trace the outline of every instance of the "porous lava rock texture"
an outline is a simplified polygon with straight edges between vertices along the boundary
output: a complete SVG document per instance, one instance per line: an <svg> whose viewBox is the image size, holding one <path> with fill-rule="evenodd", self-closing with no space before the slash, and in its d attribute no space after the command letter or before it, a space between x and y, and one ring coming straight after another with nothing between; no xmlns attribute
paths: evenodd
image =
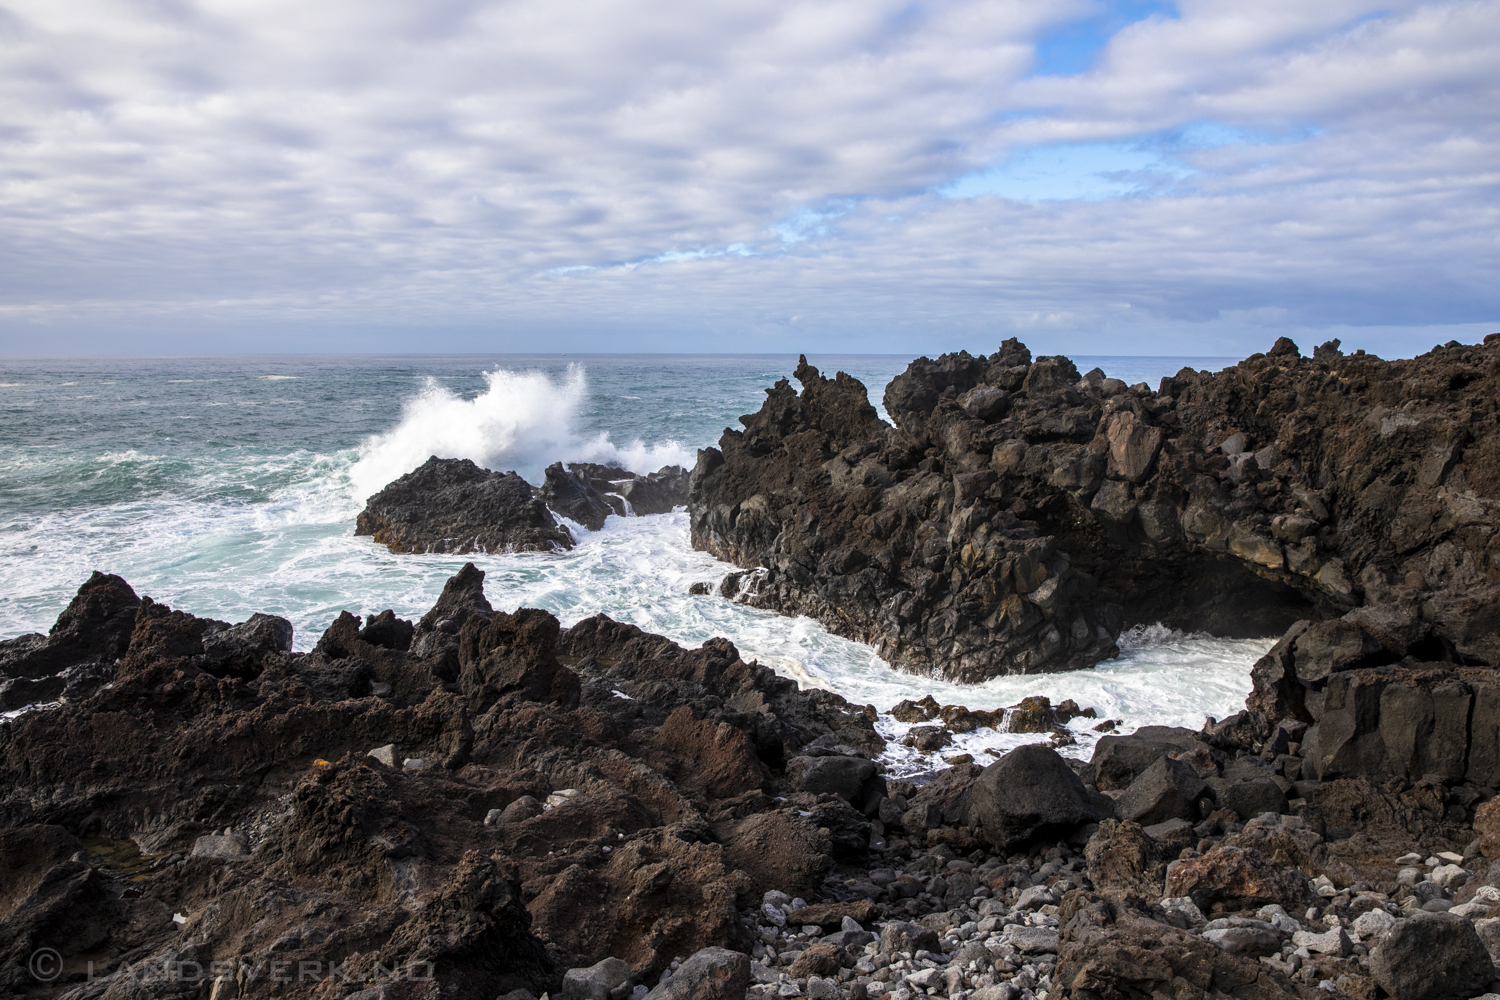
<svg viewBox="0 0 1500 1000"><path fill-rule="evenodd" d="M804 693L717 638L692 651L601 615L565 628L543 610L496 611L483 596L483 572L465 565L421 622L341 614L309 653L292 652L290 627L268 618L228 627L138 596L117 576L89 579L50 637L25 641L41 672L104 664L110 683L0 723L0 993L9 996L344 996L359 983L397 995L490 999L514 990L558 991L564 971L618 957L638 982L705 948L748 949L737 913L773 887L812 894L837 858L864 859L873 830L866 814L835 793L795 790L779 777L789 760L849 757L873 810L885 796L869 758L884 748L869 711L826 692ZM227 983L180 976L138 985L131 976L183 964ZM39 947L56 949L61 974L42 981L27 962ZM268 963L284 961L294 974L278 980Z"/></svg>
<svg viewBox="0 0 1500 1000"><path fill-rule="evenodd" d="M887 425L869 403L864 385L842 373L830 380L803 360L796 370L800 395L784 379L768 390L763 408L698 456L689 502L693 544L750 571L725 583L726 596L783 612L809 614L840 634L868 642L897 667L972 682L999 674L1086 667L1113 655L1124 626L1155 623L1227 636L1275 636L1300 621L1321 622L1368 606L1406 606L1437 636L1428 646L1464 663L1495 664L1500 557L1495 526L1500 503L1500 334L1479 346L1447 345L1412 360L1390 361L1324 344L1309 359L1288 339L1217 374L1185 369L1153 389L1077 370L1067 357L1036 357L1013 339L988 358L956 353L914 362L884 390Z"/></svg>

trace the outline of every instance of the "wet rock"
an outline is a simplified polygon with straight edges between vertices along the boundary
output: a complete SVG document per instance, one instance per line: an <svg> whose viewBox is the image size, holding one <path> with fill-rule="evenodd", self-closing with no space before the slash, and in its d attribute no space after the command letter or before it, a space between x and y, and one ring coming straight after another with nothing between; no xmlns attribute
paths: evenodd
<svg viewBox="0 0 1500 1000"><path fill-rule="evenodd" d="M500 473L483 469L466 459L431 458L416 470L401 477L370 497L357 519L355 535L366 536L396 552L475 552L548 551L572 548L572 534L558 524L534 489L514 472Z"/></svg>
<svg viewBox="0 0 1500 1000"><path fill-rule="evenodd" d="M1370 954L1370 966L1373 979L1395 1000L1440 1000L1444 998L1467 998L1481 993L1493 977L1492 961L1469 921L1447 914L1417 913L1397 924Z"/></svg>
<svg viewBox="0 0 1500 1000"><path fill-rule="evenodd" d="M562 463L558 462L546 467L540 497L551 510L580 524L592 531L600 530L609 514L623 514L623 506L615 508L593 486L589 477L576 469L572 470L565 469ZM602 482L607 494L614 494L612 484Z"/></svg>
<svg viewBox="0 0 1500 1000"><path fill-rule="evenodd" d="M945 728L940 726L914 726L903 739L903 744L924 752L933 752L952 744L953 740L952 734Z"/></svg>

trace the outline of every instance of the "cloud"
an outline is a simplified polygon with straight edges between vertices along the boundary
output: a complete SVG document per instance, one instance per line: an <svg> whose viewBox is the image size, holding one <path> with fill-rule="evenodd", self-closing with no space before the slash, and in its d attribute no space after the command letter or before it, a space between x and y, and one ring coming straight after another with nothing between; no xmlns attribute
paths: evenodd
<svg viewBox="0 0 1500 1000"><path fill-rule="evenodd" d="M1252 343L1285 326L1367 325L1429 328L1500 320L1495 239L1500 155L1500 2L1314 4L1007 2L650 3L390 2L8 0L0 10L0 350L341 345L374 327L408 349L531 348L540 333L562 350L606 343L662 349L779 349L819 343L928 350L1005 330L1078 341L1128 328L1148 354L1153 334Z"/></svg>

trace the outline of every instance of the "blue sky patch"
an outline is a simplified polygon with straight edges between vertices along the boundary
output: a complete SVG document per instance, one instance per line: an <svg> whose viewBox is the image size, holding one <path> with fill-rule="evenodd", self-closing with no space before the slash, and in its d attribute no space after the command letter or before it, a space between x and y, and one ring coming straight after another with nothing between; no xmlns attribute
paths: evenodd
<svg viewBox="0 0 1500 1000"><path fill-rule="evenodd" d="M1201 121L1126 141L1051 144L1016 150L1008 160L983 170L971 172L933 190L948 199L991 196L1022 200L1097 200L1168 192L1199 171L1181 159L1182 154L1197 150L1252 143L1270 145L1299 141L1321 134L1321 129L1309 126L1276 135L1257 132L1219 122Z"/></svg>
<svg viewBox="0 0 1500 1000"><path fill-rule="evenodd" d="M1177 18L1176 4L1159 0L1107 0L1098 6L1098 13L1090 17L1060 25L1041 37L1036 45L1037 61L1033 76L1067 76L1082 73L1092 68L1097 55L1114 35L1127 26L1154 16Z"/></svg>
<svg viewBox="0 0 1500 1000"><path fill-rule="evenodd" d="M1134 141L1123 143L1059 144L1020 150L1001 166L969 174L939 189L937 193L950 198L993 196L1019 200L1100 200L1144 193L1191 175L1195 171L1154 147Z"/></svg>

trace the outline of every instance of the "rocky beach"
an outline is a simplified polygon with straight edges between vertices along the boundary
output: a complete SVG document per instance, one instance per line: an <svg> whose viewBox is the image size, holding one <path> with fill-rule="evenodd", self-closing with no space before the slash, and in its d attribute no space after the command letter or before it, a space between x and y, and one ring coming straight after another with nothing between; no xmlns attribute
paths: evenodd
<svg viewBox="0 0 1500 1000"><path fill-rule="evenodd" d="M1194 729L1153 725L1101 736L1088 760L1058 755L1090 707L1037 699L997 713L921 700L875 707L796 685L717 638L694 650L599 614L565 627L548 611L492 607L481 569L465 565L423 616L339 614L305 653L285 617L215 621L151 600L118 576L94 573L49 631L0 642L0 993L39 997L534 998L967 998L971 1000L1322 997L1460 1000L1500 990L1500 534L1500 335L1399 362L1341 353L1335 341L1304 357L1289 340L1218 374L1184 370L1151 390L1007 342L992 356L918 359L884 391L885 423L859 380L803 364L752 413L695 464L644 475L582 462L548 467L543 484L437 457L372 496L355 530L396 552L554 551L610 517L687 507L694 545L738 566L713 598L812 617L909 673L971 682L1002 674L1088 669L1114 655L1124 629L1153 622L1220 635L1281 637L1252 670L1245 710ZM894 709L938 766L919 776L893 777L878 719ZM989 760L941 753L952 734L987 728L1036 733L1038 741Z"/></svg>

